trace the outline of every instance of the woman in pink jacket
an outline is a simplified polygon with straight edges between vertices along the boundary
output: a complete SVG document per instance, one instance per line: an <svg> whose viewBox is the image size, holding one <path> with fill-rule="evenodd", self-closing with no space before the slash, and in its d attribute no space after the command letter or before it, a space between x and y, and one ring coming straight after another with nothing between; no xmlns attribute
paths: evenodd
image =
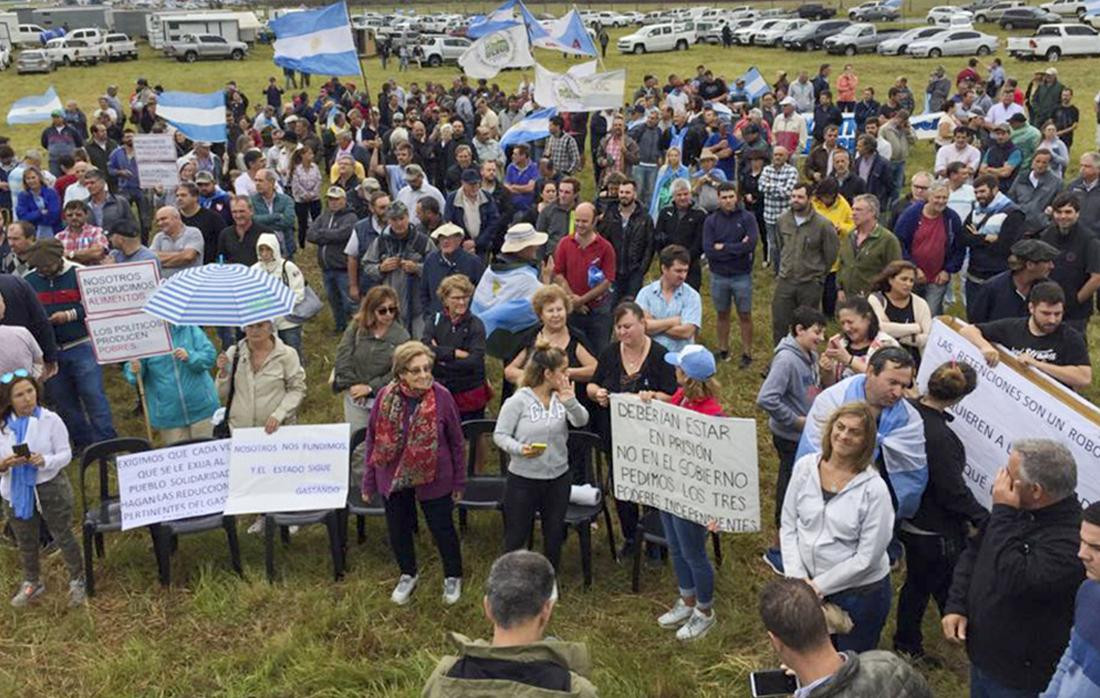
<svg viewBox="0 0 1100 698"><path fill-rule="evenodd" d="M856 93L858 88L859 82L858 76L854 73L854 68L852 64L846 64L841 75L837 78L837 82L836 86L838 99L836 104L842 113L853 112L855 107L856 99Z"/></svg>

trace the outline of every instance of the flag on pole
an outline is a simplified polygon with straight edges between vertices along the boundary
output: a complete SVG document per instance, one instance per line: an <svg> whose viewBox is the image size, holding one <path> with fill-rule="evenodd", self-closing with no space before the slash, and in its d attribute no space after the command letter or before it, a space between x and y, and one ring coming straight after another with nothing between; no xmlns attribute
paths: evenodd
<svg viewBox="0 0 1100 698"><path fill-rule="evenodd" d="M909 120L911 129L918 140L926 140L935 138L938 132L939 122L944 115L944 111L934 112L911 116Z"/></svg>
<svg viewBox="0 0 1100 698"><path fill-rule="evenodd" d="M739 78L744 81L745 89L750 101L754 101L771 90L767 82L756 67L752 66Z"/></svg>
<svg viewBox="0 0 1100 698"><path fill-rule="evenodd" d="M52 84L43 95L33 95L16 100L12 105L7 115L7 121L8 125L17 124L27 124L41 122L50 120L52 112L56 110L61 110L63 106Z"/></svg>
<svg viewBox="0 0 1100 698"><path fill-rule="evenodd" d="M467 28L466 37L473 39L478 39L486 35L518 26L519 22L514 17L513 9L518 0L507 0L507 1L487 15L475 16Z"/></svg>
<svg viewBox="0 0 1100 698"><path fill-rule="evenodd" d="M495 77L498 73L506 68L527 67L534 65L534 60L530 52L529 41L525 27L517 23L514 27L483 36L476 41L459 57L458 62L467 76L478 79L487 79Z"/></svg>
<svg viewBox="0 0 1100 698"><path fill-rule="evenodd" d="M533 141L549 136L549 124L550 118L557 115L558 111L556 107L548 107L530 113L527 117L511 126L500 139L500 146L503 148L511 145Z"/></svg>
<svg viewBox="0 0 1100 698"><path fill-rule="evenodd" d="M304 73L343 76L361 74L360 66L346 6L343 1L317 9L290 13L271 21L270 26L276 37L274 44L274 61L277 66L293 69Z"/></svg>
<svg viewBox="0 0 1100 698"><path fill-rule="evenodd" d="M182 132L193 141L226 142L226 114L224 93L220 91L205 94L168 91L158 96L157 114Z"/></svg>
<svg viewBox="0 0 1100 698"><path fill-rule="evenodd" d="M528 28L532 44L536 47L595 57L598 55L597 49L576 8L560 18L549 22L545 26L537 21L521 3L521 10Z"/></svg>
<svg viewBox="0 0 1100 698"><path fill-rule="evenodd" d="M557 107L560 111L573 112L584 112L617 109L622 106L625 90L626 70L618 70L595 74L596 61L590 61L570 68L566 73L561 74L550 71L536 63L535 70L535 100L540 105Z"/></svg>

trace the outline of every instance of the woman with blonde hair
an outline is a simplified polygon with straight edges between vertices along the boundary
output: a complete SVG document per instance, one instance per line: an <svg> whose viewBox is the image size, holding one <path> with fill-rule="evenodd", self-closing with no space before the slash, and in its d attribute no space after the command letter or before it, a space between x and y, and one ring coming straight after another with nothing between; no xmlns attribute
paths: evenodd
<svg viewBox="0 0 1100 698"><path fill-rule="evenodd" d="M359 312L346 328L337 348L333 372L332 389L337 393L344 392L344 416L353 432L367 425L376 393L391 381L394 352L398 346L410 340L408 332L397 320L399 309L398 297L394 289L386 284L370 289L361 301Z"/></svg>
<svg viewBox="0 0 1100 698"><path fill-rule="evenodd" d="M452 393L463 421L484 418L486 406L493 394L486 378L485 354L486 348L486 334L483 322L469 311L474 286L468 277L462 274L453 274L443 279L436 291L443 305L443 311L435 313L430 325L425 328L424 341L435 355L434 376Z"/></svg>
<svg viewBox="0 0 1100 698"><path fill-rule="evenodd" d="M414 541L417 501L427 522L443 564L443 603L452 606L461 596L463 570L460 544L453 520L454 503L460 499L465 485L465 446L457 405L448 390L432 377L434 355L431 349L420 341L405 341L393 351L392 368L393 380L380 389L371 409L366 441L366 464L361 485L363 496L368 499L378 492L383 497L389 541L402 574L390 598L398 606L407 603L419 580Z"/></svg>
<svg viewBox="0 0 1100 698"><path fill-rule="evenodd" d="M567 319L573 308L572 300L563 288L556 284L547 284L538 289L531 298L531 303L536 315L541 322L541 327L532 336L528 346L520 351L504 370L504 378L515 386L521 382L528 357L539 342L544 342L565 352L568 360L568 378L578 384L578 389L583 391L596 370L597 361L587 347L586 340L568 326Z"/></svg>
<svg viewBox="0 0 1100 698"><path fill-rule="evenodd" d="M808 454L796 461L783 503L780 532L783 572L786 576L805 579L825 602L834 604L847 613L854 625L848 633L834 637L838 651L864 652L876 648L891 605L890 565L886 549L893 535L894 511L888 486L872 465L876 449L877 420L875 415L865 401L843 404L830 415L822 431L822 452Z"/></svg>

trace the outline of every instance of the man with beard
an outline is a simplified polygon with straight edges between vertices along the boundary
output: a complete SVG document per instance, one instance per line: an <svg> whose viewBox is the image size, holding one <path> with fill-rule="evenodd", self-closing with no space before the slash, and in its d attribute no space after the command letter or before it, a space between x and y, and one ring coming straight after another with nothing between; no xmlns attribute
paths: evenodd
<svg viewBox="0 0 1100 698"><path fill-rule="evenodd" d="M962 232L962 245L969 250L969 262L966 274L965 291L967 304L975 300L980 288L994 276L1007 270L1007 262L1013 244L1023 236L1025 219L1023 211L1008 197L999 191L996 178L990 175L982 175L974 180L975 207L964 221Z"/></svg>
<svg viewBox="0 0 1100 698"><path fill-rule="evenodd" d="M973 324L988 322L1005 318L1024 317L1028 315L1028 296L1033 285L1048 278L1054 267L1054 261L1059 255L1058 249L1038 239L1023 239L1013 244L1008 262L1008 270L991 278L983 285L973 301L967 303L967 321Z"/></svg>
<svg viewBox="0 0 1100 698"><path fill-rule="evenodd" d="M654 253L654 235L653 224L645 207L637 202L636 183L629 179L620 183L618 191L618 206L609 207L598 227L600 234L610 242L615 249L617 264L615 291L615 303L628 298L634 298L642 287L645 274L649 267Z"/></svg>
<svg viewBox="0 0 1100 698"><path fill-rule="evenodd" d="M1081 204L1074 192L1065 192L1054 199L1052 207L1054 223L1040 234L1040 239L1050 244L1060 251L1050 278L1061 286L1066 298L1064 317L1065 323L1087 337L1087 326L1093 310L1093 298L1100 288L1100 240L1088 231L1081 217Z"/></svg>

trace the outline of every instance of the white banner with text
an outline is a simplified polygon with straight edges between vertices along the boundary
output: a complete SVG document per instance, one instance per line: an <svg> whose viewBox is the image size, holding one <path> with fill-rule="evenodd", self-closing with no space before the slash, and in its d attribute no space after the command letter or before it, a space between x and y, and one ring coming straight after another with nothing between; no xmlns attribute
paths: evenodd
<svg viewBox="0 0 1100 698"><path fill-rule="evenodd" d="M230 441L226 439L167 448L120 456L116 459L123 530L179 519L222 513L228 489L228 461Z"/></svg>

